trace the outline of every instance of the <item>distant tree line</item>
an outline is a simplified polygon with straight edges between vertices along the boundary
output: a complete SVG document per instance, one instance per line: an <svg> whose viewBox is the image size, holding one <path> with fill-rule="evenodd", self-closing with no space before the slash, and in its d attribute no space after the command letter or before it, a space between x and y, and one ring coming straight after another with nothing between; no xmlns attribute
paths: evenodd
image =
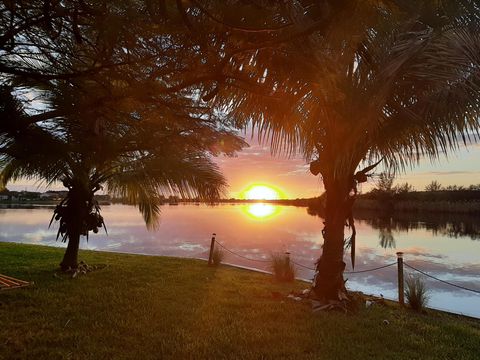
<svg viewBox="0 0 480 360"><path fill-rule="evenodd" d="M445 187L435 180L425 186L424 191L416 191L413 186L407 183L399 184L394 186L394 176L384 173L380 174L375 188L367 193L359 195L356 207L359 211L366 210L374 210L392 212L406 211L409 212L447 212L470 213L480 213L480 184L465 186L450 185Z"/></svg>
<svg viewBox="0 0 480 360"><path fill-rule="evenodd" d="M381 173L378 178L375 188L365 194L359 195L359 199L369 199L385 201L386 200L398 201L403 200L428 201L475 201L480 200L480 184L474 184L467 186L454 185L442 186L436 179L425 186L424 191L417 191L412 185L407 182L393 186L395 178L393 174Z"/></svg>

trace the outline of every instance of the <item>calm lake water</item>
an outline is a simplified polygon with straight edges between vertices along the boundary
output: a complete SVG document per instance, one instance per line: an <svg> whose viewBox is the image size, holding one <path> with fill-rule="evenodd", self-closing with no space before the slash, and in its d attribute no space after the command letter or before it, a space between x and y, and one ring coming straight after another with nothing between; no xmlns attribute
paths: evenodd
<svg viewBox="0 0 480 360"><path fill-rule="evenodd" d="M91 234L88 243L82 239L81 248L86 249L145 254L201 258L207 258L211 235L215 232L220 243L244 257L261 261L253 261L228 253L224 262L268 271L269 254L290 251L293 261L313 268L315 260L321 253L323 223L321 218L307 214L306 208L261 204L233 205L225 204L217 206L193 205L163 206L160 225L157 230L147 231L137 208L121 205L104 206L102 210L108 229L108 237L105 233ZM405 262L438 278L472 289L480 290L480 221L474 218L462 218L434 216L430 218L379 219L374 217L368 219L357 219L357 254L355 271L369 269L395 262L397 251L405 252ZM0 241L5 241L65 247L63 243L55 241L56 228L48 229L52 209L39 207L31 209L0 208ZM480 318L480 294L465 291L431 279L425 278L430 294L429 306ZM348 288L393 299L397 299L396 280L396 265L377 271L346 275ZM298 276L305 279L313 278L313 271L298 266ZM346 254L347 270L351 270L348 253Z"/></svg>

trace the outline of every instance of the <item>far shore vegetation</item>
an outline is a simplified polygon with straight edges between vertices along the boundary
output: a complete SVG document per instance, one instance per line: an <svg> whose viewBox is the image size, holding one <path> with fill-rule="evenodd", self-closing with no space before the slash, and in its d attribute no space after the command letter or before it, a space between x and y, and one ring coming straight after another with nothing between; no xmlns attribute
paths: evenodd
<svg viewBox="0 0 480 360"><path fill-rule="evenodd" d="M312 313L310 303L286 298L290 291L304 289L308 284L298 282L285 284L274 281L273 276L225 266L209 267L204 261L177 258L80 251L80 258L93 266L98 265L103 269L73 278L55 271L63 249L32 245L0 243L1 271L20 279L35 282L32 286L21 289L1 291L0 299L0 358L11 359L225 359L435 359L478 359L480 344L480 320L428 310L424 313L418 313L391 303L360 306L355 314L328 312Z"/></svg>
<svg viewBox="0 0 480 360"><path fill-rule="evenodd" d="M409 183L402 183L394 185L394 176L381 173L373 189L365 193L358 193L354 207L356 216L365 217L369 211L387 213L399 212L446 213L476 214L480 213L480 184L473 184L468 186L456 185L443 186L435 179L422 190L418 190ZM65 195L65 191L50 190L45 192L23 191L11 191L5 188L0 194L0 204L43 204L56 205ZM312 214L322 215L325 199L325 195L313 198L279 199L271 200L226 198L217 200L212 204L227 203L251 203L266 202L274 204L307 207ZM107 194L101 194L94 196L100 205L108 205L113 203L128 204L127 199L112 197ZM175 205L179 203L189 203L200 204L199 199L180 199L174 195L169 197L160 197L160 203Z"/></svg>

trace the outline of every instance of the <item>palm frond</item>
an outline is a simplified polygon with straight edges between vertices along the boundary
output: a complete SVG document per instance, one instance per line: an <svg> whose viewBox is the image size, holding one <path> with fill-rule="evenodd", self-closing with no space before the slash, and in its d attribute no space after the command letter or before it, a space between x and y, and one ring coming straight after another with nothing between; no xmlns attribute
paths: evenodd
<svg viewBox="0 0 480 360"><path fill-rule="evenodd" d="M161 201L157 190L145 173L137 172L123 172L111 177L106 183L106 190L111 194L125 200L130 204L138 206L139 210L141 213L148 228L155 229L158 224Z"/></svg>
<svg viewBox="0 0 480 360"><path fill-rule="evenodd" d="M388 5L362 4L357 7L362 14L343 27L334 26L328 34L314 33L300 43L294 42L279 48L257 50L241 58L237 57L231 66L237 77L219 90L214 103L220 108L227 110L240 126L253 126L262 141L269 141L274 153L283 152L291 155L300 150L307 161L318 160L335 176L354 172L360 161L370 163L384 157L387 165L394 170L401 170L414 165L424 156L434 160L458 148L459 140L467 143L478 139L480 125L479 118L480 44L478 39L480 9L474 1L465 0L454 4L450 2L425 3L419 8L413 8L403 1ZM257 68L263 74L259 77L253 74L245 84L250 71L257 75ZM252 89L251 93L241 87L242 82Z"/></svg>

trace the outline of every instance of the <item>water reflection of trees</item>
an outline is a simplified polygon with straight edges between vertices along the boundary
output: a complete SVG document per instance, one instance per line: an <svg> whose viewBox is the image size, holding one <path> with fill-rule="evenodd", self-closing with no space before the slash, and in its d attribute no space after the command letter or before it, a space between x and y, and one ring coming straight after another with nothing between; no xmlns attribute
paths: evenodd
<svg viewBox="0 0 480 360"><path fill-rule="evenodd" d="M379 213L362 211L356 214L356 218L365 222L376 229L403 232L411 230L416 230L425 229L432 232L435 235L443 235L456 238L461 237L468 237L473 240L480 240L480 224L477 216L464 214L440 213L410 213L404 212L394 213L387 217L378 215Z"/></svg>
<svg viewBox="0 0 480 360"><path fill-rule="evenodd" d="M434 235L441 235L454 238L463 237L468 237L472 240L480 240L480 223L478 216L465 214L439 213L426 213L400 212L388 214L384 214L374 211L363 210L355 212L355 218L366 223L379 232L380 245L384 248L395 248L395 243L394 232L407 232L411 230L428 230ZM306 209L309 215L323 217L322 212L310 207Z"/></svg>
<svg viewBox="0 0 480 360"><path fill-rule="evenodd" d="M379 229L379 233L380 245L384 248L395 248L396 246L395 238L394 237L391 228L385 227L386 228L381 228Z"/></svg>

